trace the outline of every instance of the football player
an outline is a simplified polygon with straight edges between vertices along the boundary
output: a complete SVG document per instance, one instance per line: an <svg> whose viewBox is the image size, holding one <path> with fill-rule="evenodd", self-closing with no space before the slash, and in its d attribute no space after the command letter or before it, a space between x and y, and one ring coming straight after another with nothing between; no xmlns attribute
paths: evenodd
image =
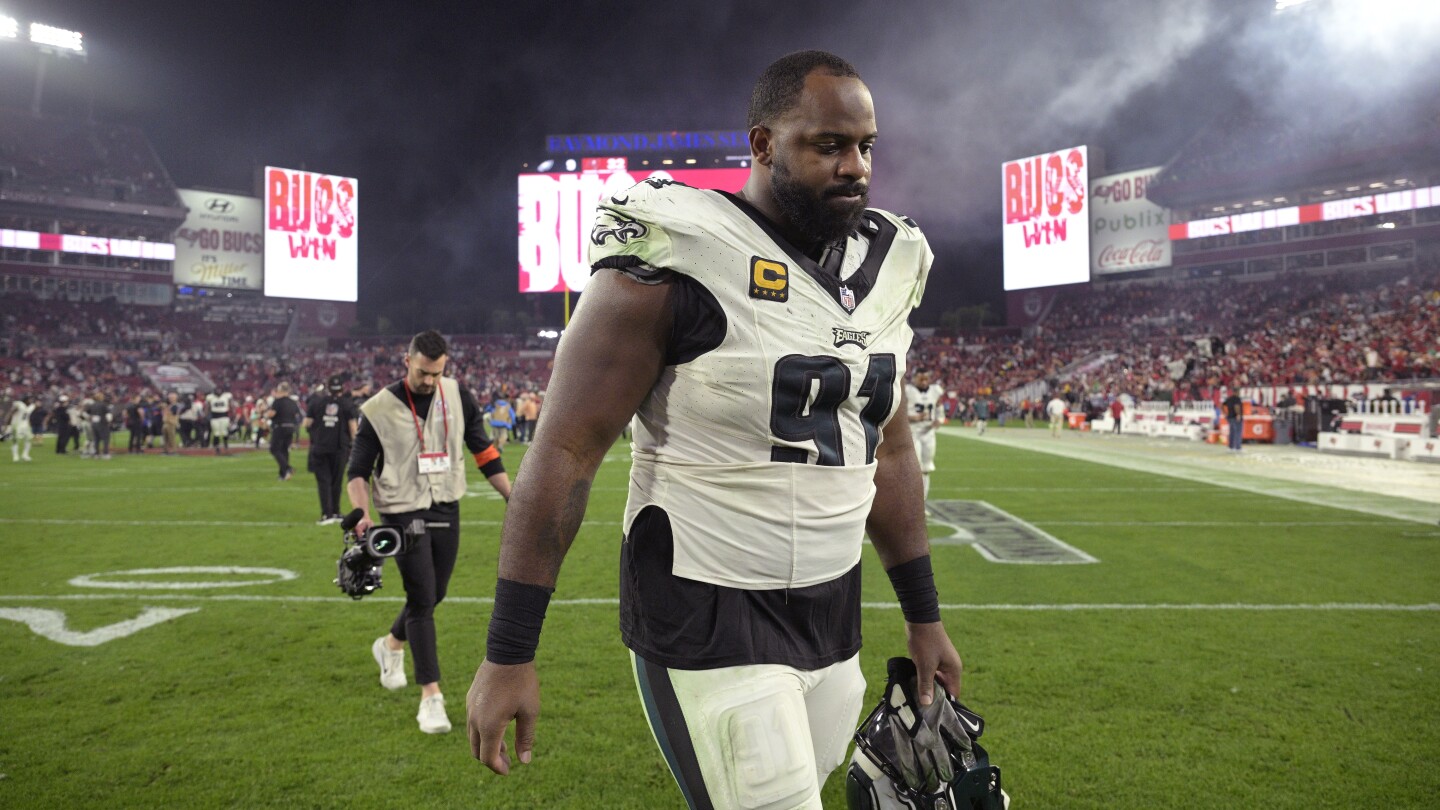
<svg viewBox="0 0 1440 810"><path fill-rule="evenodd" d="M212 446L216 455L222 455L222 442L224 455L229 453L229 438L231 423L230 419L233 395L222 386L217 386L215 390L205 396L205 402L208 413Z"/></svg>
<svg viewBox="0 0 1440 810"><path fill-rule="evenodd" d="M820 790L828 774L841 764L864 697L860 665L860 547L867 532L897 592L927 706L937 677L953 691L960 685L961 659L942 625L929 555L920 470L902 411L909 314L919 304L933 255L913 220L867 207L876 124L870 93L852 66L832 54L810 50L785 56L766 69L754 88L748 122L752 167L746 186L734 196L653 178L602 201L590 242L593 278L559 347L545 413L516 485L502 535L498 580L485 657L467 699L471 752L502 775L513 766L502 736L513 719L519 762L531 761L540 701L535 656L541 625L563 559L581 522L596 468L633 414L633 465L623 527L620 624L651 730L690 808L820 807Z"/></svg>
<svg viewBox="0 0 1440 810"><path fill-rule="evenodd" d="M923 478L923 492L927 499L930 486L930 474L935 468L934 460L936 445L935 428L944 422L944 388L937 383L932 383L929 372L922 369L915 372L912 382L906 389L906 398L910 408L908 416L910 429Z"/></svg>

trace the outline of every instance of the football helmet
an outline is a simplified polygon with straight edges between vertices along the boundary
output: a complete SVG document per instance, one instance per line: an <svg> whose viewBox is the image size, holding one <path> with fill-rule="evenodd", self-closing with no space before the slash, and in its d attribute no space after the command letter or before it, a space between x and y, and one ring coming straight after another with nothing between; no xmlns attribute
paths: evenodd
<svg viewBox="0 0 1440 810"><path fill-rule="evenodd" d="M984 721L956 700L937 680L935 698L927 708L920 705L916 688L916 669L911 659L900 657L889 659L887 682L880 703L860 725L854 736L857 745L846 777L846 802L851 810L1007 810L1010 800L1001 788L1000 769L990 764L986 751L976 742L984 731Z"/></svg>

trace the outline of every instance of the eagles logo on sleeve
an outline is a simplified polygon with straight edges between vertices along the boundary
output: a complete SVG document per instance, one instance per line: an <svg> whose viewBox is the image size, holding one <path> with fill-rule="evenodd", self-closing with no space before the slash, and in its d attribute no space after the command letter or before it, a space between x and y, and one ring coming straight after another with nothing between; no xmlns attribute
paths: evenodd
<svg viewBox="0 0 1440 810"><path fill-rule="evenodd" d="M609 239L613 238L620 244L626 244L632 239L643 239L648 233L648 228L641 222L631 219L627 219L607 211L602 211L598 217L590 237L593 244L597 246L604 246Z"/></svg>
<svg viewBox="0 0 1440 810"><path fill-rule="evenodd" d="M607 198L599 202L588 245L588 258L592 272L601 268L611 268L628 272L638 268L649 268L656 271L668 268L672 263L672 239L667 230L667 206L656 209L655 198L671 195L682 184L672 183L657 186L642 182L614 197ZM623 203L616 197L624 197Z"/></svg>

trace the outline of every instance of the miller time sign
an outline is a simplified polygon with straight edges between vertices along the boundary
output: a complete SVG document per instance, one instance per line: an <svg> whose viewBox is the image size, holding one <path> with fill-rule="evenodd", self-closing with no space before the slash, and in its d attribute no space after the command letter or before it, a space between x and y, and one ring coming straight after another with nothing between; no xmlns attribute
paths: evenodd
<svg viewBox="0 0 1440 810"><path fill-rule="evenodd" d="M179 194L189 213L184 224L176 234L176 251L173 280L178 285L251 290L261 290L263 286L264 245L262 221L263 205L257 198L195 190L181 189Z"/></svg>

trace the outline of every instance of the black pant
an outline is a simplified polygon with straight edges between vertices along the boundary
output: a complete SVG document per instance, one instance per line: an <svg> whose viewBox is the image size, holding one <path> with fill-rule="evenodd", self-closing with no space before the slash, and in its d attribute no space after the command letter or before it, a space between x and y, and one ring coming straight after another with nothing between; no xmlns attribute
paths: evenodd
<svg viewBox="0 0 1440 810"><path fill-rule="evenodd" d="M59 423L57 425L56 454L65 454L71 438L72 430L71 426L67 423Z"/></svg>
<svg viewBox="0 0 1440 810"><path fill-rule="evenodd" d="M340 496L344 463L348 455L341 452L329 453L312 451L308 458L308 469L315 474L321 509L321 518L340 514Z"/></svg>
<svg viewBox="0 0 1440 810"><path fill-rule="evenodd" d="M289 449L295 433L295 425L274 425L271 432L270 453L279 464L279 476L282 478L293 471L289 461Z"/></svg>
<svg viewBox="0 0 1440 810"><path fill-rule="evenodd" d="M393 623L390 632L398 641L409 642L414 663L415 681L420 684L436 683L441 679L433 614L435 606L444 600L449 582L457 560L459 540L459 518L457 509L449 513L438 513L432 510L382 516L385 523L406 523L417 517L433 522L448 523L447 527L429 528L426 537L410 541L406 551L395 558L406 593L406 603Z"/></svg>

